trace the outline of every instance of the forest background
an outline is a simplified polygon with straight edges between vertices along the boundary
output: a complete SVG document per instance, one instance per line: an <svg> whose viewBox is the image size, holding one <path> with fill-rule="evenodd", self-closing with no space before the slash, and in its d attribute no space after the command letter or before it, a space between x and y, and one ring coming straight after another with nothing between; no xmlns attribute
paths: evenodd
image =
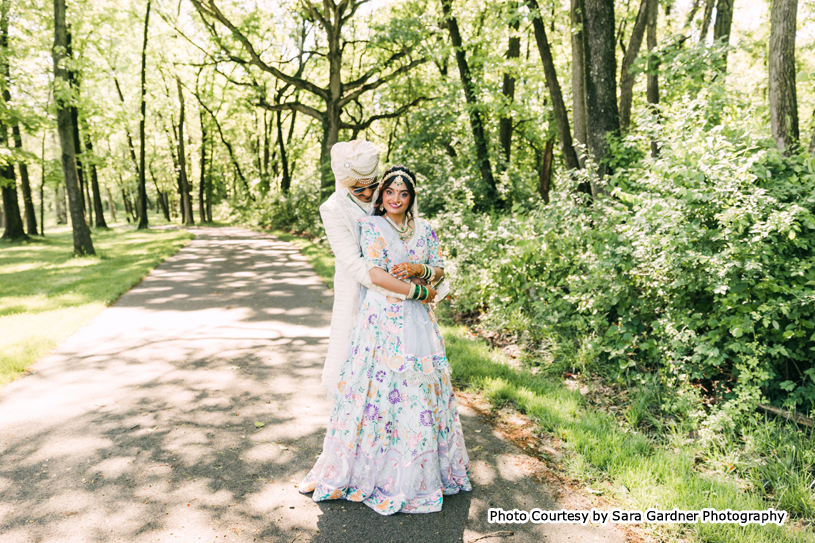
<svg viewBox="0 0 815 543"><path fill-rule="evenodd" d="M0 33L2 108L0 114L4 239L12 243L37 243L44 230L71 224L75 254L94 254L93 242L116 217L135 224L228 222L302 233L319 245L324 239L318 208L334 187L327 154L334 142L364 137L380 146L382 164L405 164L418 174L421 213L432 220L445 246L453 289L452 314L485 333L517 345L520 365L530 376L573 376L616 397L620 422L670 447L691 446L710 470L730 476L803 519L815 518L815 457L810 416L815 410L815 113L815 3L795 0L574 0L570 2L414 0L376 1L86 0L43 2L3 0Z"/></svg>

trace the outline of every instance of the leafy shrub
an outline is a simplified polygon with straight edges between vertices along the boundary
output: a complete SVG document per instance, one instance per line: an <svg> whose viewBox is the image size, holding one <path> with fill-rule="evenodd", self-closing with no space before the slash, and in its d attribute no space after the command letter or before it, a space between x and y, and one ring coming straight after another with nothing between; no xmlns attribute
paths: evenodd
<svg viewBox="0 0 815 543"><path fill-rule="evenodd" d="M815 367L811 361L815 344L815 165L811 157L781 158L770 141L753 136L744 126L717 126L708 131L682 129L692 117L706 114L696 99L666 114L660 158L631 161L630 144L619 144L628 153L606 189L612 194L587 206L568 191L555 192L551 204L522 215L491 217L474 214L465 205L453 202L436 220L451 257L449 267L457 295L453 303L459 311L483 311L486 325L528 335L534 342L553 335L582 343L609 372L621 379L646 381L656 372L667 385L690 383L702 388L726 414L716 419L723 423L753 409L758 400L811 412L815 406Z"/></svg>

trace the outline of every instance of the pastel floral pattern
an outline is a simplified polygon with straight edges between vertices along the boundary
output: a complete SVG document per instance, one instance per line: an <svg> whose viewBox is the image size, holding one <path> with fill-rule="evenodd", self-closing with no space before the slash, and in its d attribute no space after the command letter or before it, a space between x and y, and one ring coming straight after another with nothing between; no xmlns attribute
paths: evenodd
<svg viewBox="0 0 815 543"><path fill-rule="evenodd" d="M343 498L364 503L380 514L387 515L398 512L423 513L441 511L443 496L472 490L469 475L469 464L440 330L432 313L415 301L400 301L368 290L361 304L346 360L343 364L322 453L313 468L299 486L301 493L313 492L314 501ZM391 260L404 253L413 262L443 267L438 240L428 222L419 219L413 238L401 247L392 246L402 241L386 236L375 219L364 219L360 221L362 235L362 251L370 265L388 270L398 262ZM432 345L431 353L417 352L406 343L415 343L418 336L422 346Z"/></svg>

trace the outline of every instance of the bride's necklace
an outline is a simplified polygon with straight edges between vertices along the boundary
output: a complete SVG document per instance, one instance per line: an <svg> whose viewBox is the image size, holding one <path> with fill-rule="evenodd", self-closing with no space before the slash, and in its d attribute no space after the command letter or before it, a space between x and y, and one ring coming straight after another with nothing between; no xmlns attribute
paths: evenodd
<svg viewBox="0 0 815 543"><path fill-rule="evenodd" d="M414 230L410 225L410 221L405 216L405 222L403 226L397 225L386 213L385 217L389 224L396 230L397 234L402 241L408 240L412 237Z"/></svg>

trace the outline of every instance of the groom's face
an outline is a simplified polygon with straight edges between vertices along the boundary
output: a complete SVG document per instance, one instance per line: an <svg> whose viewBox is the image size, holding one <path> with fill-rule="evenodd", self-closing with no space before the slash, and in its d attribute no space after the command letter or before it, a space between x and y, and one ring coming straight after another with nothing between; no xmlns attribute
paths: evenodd
<svg viewBox="0 0 815 543"><path fill-rule="evenodd" d="M360 180L352 188L352 192L355 197L364 203L368 203L372 200L374 191L376 187L375 178ZM360 188L365 188L360 192L353 190Z"/></svg>

